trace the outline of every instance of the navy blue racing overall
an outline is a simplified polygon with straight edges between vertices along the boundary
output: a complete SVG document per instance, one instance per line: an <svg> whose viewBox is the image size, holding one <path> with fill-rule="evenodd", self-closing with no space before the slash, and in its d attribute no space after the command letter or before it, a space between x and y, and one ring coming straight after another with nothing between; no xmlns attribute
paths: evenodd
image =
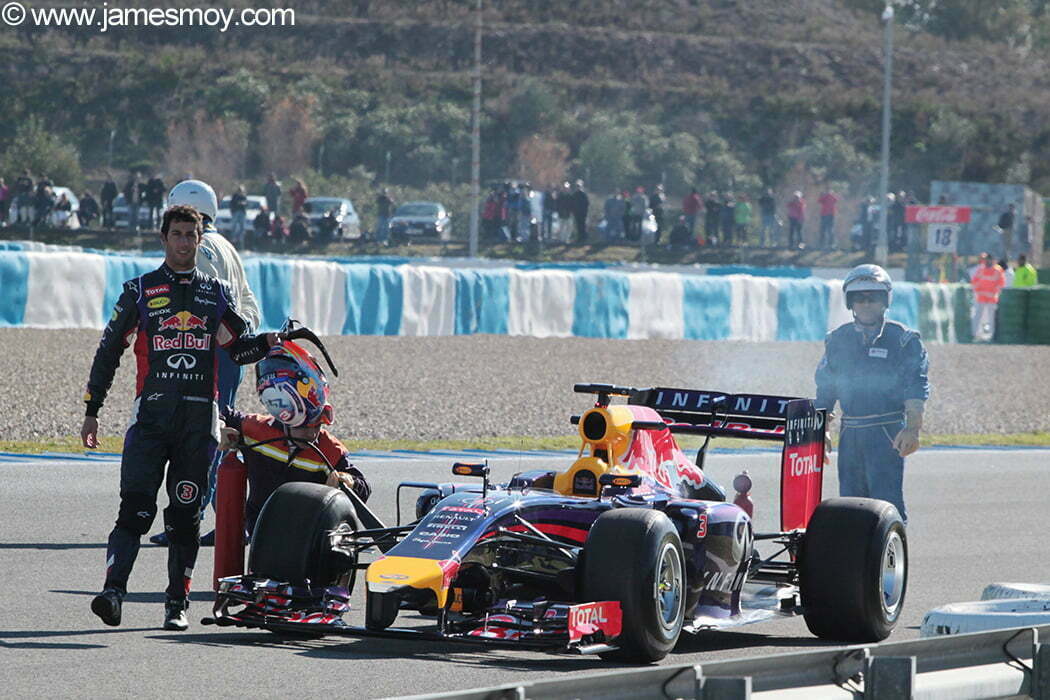
<svg viewBox="0 0 1050 700"><path fill-rule="evenodd" d="M816 371L816 406L831 411L838 400L843 411L837 460L840 495L881 499L893 503L906 523L907 519L903 496L903 476L904 460L893 446L893 440L905 425L904 401L915 399L925 401L929 394L927 353L918 332L893 321L885 321L881 330L868 340L855 323L846 323L826 336L824 355Z"/></svg>
<svg viewBox="0 0 1050 700"><path fill-rule="evenodd" d="M245 320L238 314L227 285L198 271L176 272L163 263L158 269L126 282L96 352L85 397L88 416L96 416L106 397L123 352L135 336L136 394L131 423L125 436L120 475L120 503L117 520L108 540L106 586L125 594L128 579L139 550L140 537L148 531L157 513L157 491L164 482L170 502L163 515L171 546L168 552L168 599L186 599L198 551L201 503L206 493L208 472L217 444L218 429L217 390L217 353L227 352L238 365L260 360L269 349L267 337L249 335Z"/></svg>

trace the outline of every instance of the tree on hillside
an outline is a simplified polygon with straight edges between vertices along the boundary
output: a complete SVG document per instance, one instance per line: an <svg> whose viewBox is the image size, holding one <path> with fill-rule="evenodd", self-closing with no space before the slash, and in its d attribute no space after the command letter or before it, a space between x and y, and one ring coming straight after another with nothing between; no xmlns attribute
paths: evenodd
<svg viewBox="0 0 1050 700"><path fill-rule="evenodd" d="M37 117L31 116L18 127L10 144L0 157L0 172L13 175L27 169L35 175L47 174L54 183L76 189L82 185L82 176L78 153L74 147L55 134L50 132Z"/></svg>
<svg viewBox="0 0 1050 700"><path fill-rule="evenodd" d="M565 180L568 169L569 148L564 144L538 135L534 135L518 143L518 165L516 171L520 178L530 180L537 186L554 186Z"/></svg>
<svg viewBox="0 0 1050 700"><path fill-rule="evenodd" d="M865 192L871 188L873 175L876 171L874 159L856 149L857 135L855 125L848 120L840 120L834 124L818 123L807 141L800 147L786 151L782 156L784 160L783 169L791 170L800 164L804 169L807 181L813 183L832 183L838 187L848 187L855 192Z"/></svg>

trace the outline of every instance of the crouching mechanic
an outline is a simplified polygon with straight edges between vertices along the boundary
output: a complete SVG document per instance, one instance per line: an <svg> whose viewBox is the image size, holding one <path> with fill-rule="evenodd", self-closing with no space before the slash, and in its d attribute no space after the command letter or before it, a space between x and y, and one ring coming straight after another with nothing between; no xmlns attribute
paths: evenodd
<svg viewBox="0 0 1050 700"><path fill-rule="evenodd" d="M903 493L904 458L918 450L925 402L929 394L927 353L917 331L884 318L892 297L892 281L884 269L875 265L860 265L847 274L843 284L846 307L853 312L854 321L841 326L826 337L824 355L816 371L816 405L831 412L837 400L843 411L838 454L838 474L841 496L876 498L888 501L896 506L902 518L907 522Z"/></svg>
<svg viewBox="0 0 1050 700"><path fill-rule="evenodd" d="M256 388L261 401L270 415L244 414L230 409L222 416L226 426L222 430L221 449L239 449L248 471L249 493L246 509L246 529L252 534L263 504L277 487L287 482L304 481L337 486L340 481L365 502L372 491L363 474L347 461L348 452L341 442L321 426L331 424L333 413L329 400L330 389L324 373L314 358L298 343L287 341L273 347L265 358L256 365ZM328 474L329 463L335 470Z"/></svg>
<svg viewBox="0 0 1050 700"><path fill-rule="evenodd" d="M201 273L194 264L202 233L201 217L192 207L176 206L165 211L160 235L166 257L160 268L126 282L94 357L85 397L86 413L81 434L84 447L97 448L98 412L106 397L123 352L135 335L136 391L131 423L125 435L120 474L120 503L116 524L108 538L105 589L93 599L90 609L108 625L120 625L122 602L142 538L156 517L158 488L165 482L169 501L163 517L170 536L164 629L183 630L187 627L186 611L192 574L198 553L201 502L207 488L208 471L217 444L219 423L216 402L216 353L221 346L236 363L244 364L262 359L281 338L280 334L250 335L226 284Z"/></svg>

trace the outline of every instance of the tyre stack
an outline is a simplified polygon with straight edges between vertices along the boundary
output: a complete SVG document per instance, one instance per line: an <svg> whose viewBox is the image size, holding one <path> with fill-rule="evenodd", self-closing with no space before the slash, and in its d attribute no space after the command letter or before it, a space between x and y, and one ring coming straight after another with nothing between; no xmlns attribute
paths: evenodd
<svg viewBox="0 0 1050 700"><path fill-rule="evenodd" d="M1050 286L1043 285L1028 288L1029 296L1027 315L1027 323L1026 342L1033 344L1050 344Z"/></svg>
<svg viewBox="0 0 1050 700"><path fill-rule="evenodd" d="M995 342L1002 344L1022 344L1026 342L1026 330L1029 301L1029 289L1008 287L1002 290L996 314L995 337Z"/></svg>
<svg viewBox="0 0 1050 700"><path fill-rule="evenodd" d="M956 286L953 299L953 307L955 318L956 343L972 343L971 316L974 302L972 288L968 285L961 284Z"/></svg>

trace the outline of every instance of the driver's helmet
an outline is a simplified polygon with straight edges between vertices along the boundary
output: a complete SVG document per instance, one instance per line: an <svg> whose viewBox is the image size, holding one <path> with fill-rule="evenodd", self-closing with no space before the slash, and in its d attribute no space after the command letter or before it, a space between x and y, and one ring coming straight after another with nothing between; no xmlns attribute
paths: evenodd
<svg viewBox="0 0 1050 700"><path fill-rule="evenodd" d="M870 291L885 292L885 304L888 308L892 300L892 281L888 273L880 266L872 264L862 264L852 269L845 277L842 288L845 295L845 302L847 309L852 309L851 294L855 292Z"/></svg>
<svg viewBox="0 0 1050 700"><path fill-rule="evenodd" d="M256 390L263 405L276 420L292 428L331 423L333 414L329 399L330 389L324 373L315 359L304 348L293 341L286 341L271 348L266 357L256 364Z"/></svg>
<svg viewBox="0 0 1050 700"><path fill-rule="evenodd" d="M167 208L179 205L191 206L212 222L216 221L218 208L216 194L211 186L201 180L184 180L175 185L169 192L167 200Z"/></svg>

